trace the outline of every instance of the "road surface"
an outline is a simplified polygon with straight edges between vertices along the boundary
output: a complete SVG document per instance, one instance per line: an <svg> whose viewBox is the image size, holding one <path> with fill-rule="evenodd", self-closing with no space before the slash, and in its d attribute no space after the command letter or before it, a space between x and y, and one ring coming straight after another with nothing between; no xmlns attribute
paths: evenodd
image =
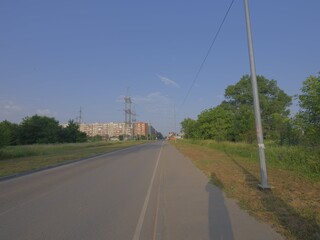
<svg viewBox="0 0 320 240"><path fill-rule="evenodd" d="M12 239L17 240L21 239L40 240L46 239L73 240L88 239L133 240L144 239L148 240L157 239L173 240L226 239L282 239L268 225L259 222L238 207L234 201L225 198L224 194L217 188L208 183L208 179L171 145L165 142L158 142L133 147L75 163L7 180L0 182L0 240Z"/></svg>

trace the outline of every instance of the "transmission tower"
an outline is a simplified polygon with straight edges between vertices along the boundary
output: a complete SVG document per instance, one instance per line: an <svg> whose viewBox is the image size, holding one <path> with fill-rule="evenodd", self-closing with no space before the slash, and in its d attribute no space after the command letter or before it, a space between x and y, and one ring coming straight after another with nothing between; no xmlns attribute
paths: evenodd
<svg viewBox="0 0 320 240"><path fill-rule="evenodd" d="M125 135L133 136L132 135L131 131L132 129L132 116L133 114L131 108L131 103L132 105L131 97L127 95L129 91L127 89L127 94L124 98L125 102L125 110L124 108L125 116Z"/></svg>
<svg viewBox="0 0 320 240"><path fill-rule="evenodd" d="M80 106L79 117L79 126L82 122L82 109Z"/></svg>
<svg viewBox="0 0 320 240"><path fill-rule="evenodd" d="M80 106L79 116L76 117L76 122L80 125L82 122L82 110Z"/></svg>
<svg viewBox="0 0 320 240"><path fill-rule="evenodd" d="M133 105L133 110L131 116L132 114L132 127L133 139L135 139L136 135L135 137L136 133L135 125L136 121L136 117L137 115L135 109L135 105Z"/></svg>

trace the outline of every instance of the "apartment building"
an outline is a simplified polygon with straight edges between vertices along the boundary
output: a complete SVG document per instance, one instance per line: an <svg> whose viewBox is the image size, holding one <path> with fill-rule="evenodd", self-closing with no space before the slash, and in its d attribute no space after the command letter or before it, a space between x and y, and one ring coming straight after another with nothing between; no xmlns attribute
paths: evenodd
<svg viewBox="0 0 320 240"><path fill-rule="evenodd" d="M105 138L109 137L110 135L110 127L108 123L93 123L91 124L80 124L80 131L84 132L89 136L101 136Z"/></svg>
<svg viewBox="0 0 320 240"><path fill-rule="evenodd" d="M92 137L93 136L100 136L107 139L107 138L114 137L118 137L121 135L132 136L133 132L133 127L128 125L129 124L122 123L116 122L118 123L112 122L108 123L99 123L83 124L85 123L80 124L80 131L85 132L88 136Z"/></svg>
<svg viewBox="0 0 320 240"><path fill-rule="evenodd" d="M149 128L149 127L148 123L141 122L138 122L134 123L134 136L143 136L147 137L148 136Z"/></svg>

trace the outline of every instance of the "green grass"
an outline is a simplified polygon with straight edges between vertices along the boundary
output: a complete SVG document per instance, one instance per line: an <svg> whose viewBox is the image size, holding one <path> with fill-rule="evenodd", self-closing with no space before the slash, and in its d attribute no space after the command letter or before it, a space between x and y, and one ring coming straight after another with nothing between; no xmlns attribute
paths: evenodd
<svg viewBox="0 0 320 240"><path fill-rule="evenodd" d="M311 180L316 181L320 181L320 149L312 148L308 148L300 146L280 146L270 143L266 143L266 157L267 165L278 167L284 169L293 171L302 176ZM258 149L256 145L252 144L243 143L223 142L219 142L211 140L185 140L187 142L216 149L224 152L232 156L239 156L253 161L257 161L258 157Z"/></svg>
<svg viewBox="0 0 320 240"><path fill-rule="evenodd" d="M65 144L42 144L18 146L11 146L0 149L0 177L2 177L34 170L74 160L90 157L124 148L143 143L146 141L126 141L124 142L95 142L87 143Z"/></svg>

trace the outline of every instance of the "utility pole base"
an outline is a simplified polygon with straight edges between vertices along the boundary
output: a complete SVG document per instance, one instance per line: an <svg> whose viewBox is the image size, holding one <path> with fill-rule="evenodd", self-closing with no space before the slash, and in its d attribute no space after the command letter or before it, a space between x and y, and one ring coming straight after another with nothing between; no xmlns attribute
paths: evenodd
<svg viewBox="0 0 320 240"><path fill-rule="evenodd" d="M267 185L266 186L261 184L258 184L259 191L260 190L266 191L264 190L268 191L271 191L271 186Z"/></svg>

